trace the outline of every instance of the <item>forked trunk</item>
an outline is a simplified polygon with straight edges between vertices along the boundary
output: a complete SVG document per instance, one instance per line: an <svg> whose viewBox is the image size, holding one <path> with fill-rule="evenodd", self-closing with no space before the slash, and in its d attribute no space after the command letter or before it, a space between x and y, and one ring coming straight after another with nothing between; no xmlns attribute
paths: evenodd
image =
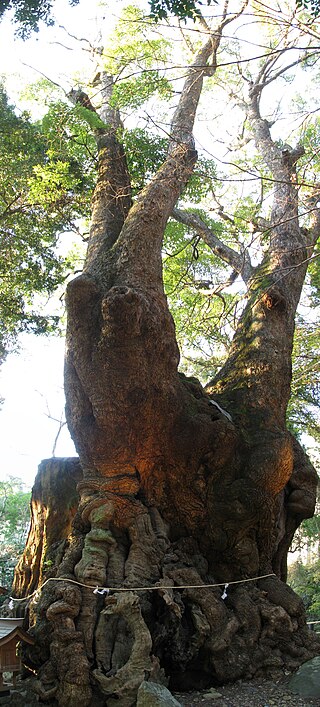
<svg viewBox="0 0 320 707"><path fill-rule="evenodd" d="M37 690L44 700L56 699L61 706L105 705L133 706L139 685L145 679L169 682L171 687L186 689L294 668L317 652L317 640L307 629L301 600L284 584L286 550L297 523L313 512L316 475L300 447L286 431L285 416L290 387L290 364L295 311L304 276L298 225L289 233L293 249L288 259L287 242L274 221L272 255L251 277L248 305L244 311L228 361L217 379L205 391L197 380L178 374L179 352L162 282L161 245L166 223L195 163L191 132L204 74L213 72L207 63L217 49L219 32L209 38L190 70L183 99L173 121L172 145L166 162L131 207L130 185L124 156L116 137L116 124L100 135L100 175L95 196L92 232L85 269L68 287L68 325L66 367L67 420L79 455L84 478L78 484L80 499L71 534L48 582L34 604L36 648L28 657L38 669ZM291 273L280 286L277 273L288 267Z"/></svg>

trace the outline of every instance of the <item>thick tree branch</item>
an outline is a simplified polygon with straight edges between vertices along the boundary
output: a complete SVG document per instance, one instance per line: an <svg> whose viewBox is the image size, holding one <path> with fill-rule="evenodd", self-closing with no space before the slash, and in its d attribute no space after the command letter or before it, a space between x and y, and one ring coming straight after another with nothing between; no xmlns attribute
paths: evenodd
<svg viewBox="0 0 320 707"><path fill-rule="evenodd" d="M241 276L245 283L247 283L252 274L252 267L249 254L245 249L241 255L221 241L198 215L193 213L183 211L175 207L172 211L173 218L196 231L196 232L204 241L212 251L216 255L231 266Z"/></svg>
<svg viewBox="0 0 320 707"><path fill-rule="evenodd" d="M179 103L173 117L171 128L171 134L172 144L169 151L174 149L174 144L183 142L189 146L193 147L194 143L192 133L197 108L202 89L204 76L213 76L217 67L217 54L220 44L224 27L242 14L243 11L247 4L248 0L244 1L238 13L228 14L229 0L225 0L221 21L217 27L213 30L210 29L206 21L201 17L202 22L209 35L207 42L201 47L189 69ZM211 57L211 62L209 66L208 62Z"/></svg>
<svg viewBox="0 0 320 707"><path fill-rule="evenodd" d="M113 76L104 71L97 73L91 85L100 87L100 92L102 101L99 113L101 119L106 125L111 126L115 131L122 127L119 109L110 105L114 83Z"/></svg>
<svg viewBox="0 0 320 707"><path fill-rule="evenodd" d="M106 254L118 238L131 206L131 191L130 178L123 148L117 137L117 132L121 125L119 110L109 106L113 88L113 78L105 72L100 72L95 78L95 85L99 84L102 98L102 105L99 113L92 104L88 96L82 91L72 90L68 96L72 102L83 106L95 116L93 122L89 121L97 142L99 163L98 168L98 178L92 202L92 214L90 236L85 266L86 270L96 269L97 264L104 260Z"/></svg>
<svg viewBox="0 0 320 707"><path fill-rule="evenodd" d="M255 141L258 150L262 156L265 162L272 172L274 171L275 160L279 160L281 157L281 151L275 144L271 137L269 122L261 117L259 104L262 87L259 83L252 83L249 92L248 117L251 123Z"/></svg>
<svg viewBox="0 0 320 707"><path fill-rule="evenodd" d="M261 117L259 101L263 87L259 82L259 77L251 86L249 94L248 116L250 120L257 149L272 174L274 181L274 192L272 209L270 221L270 246L268 258L268 271L274 270L276 280L278 280L280 270L291 268L295 268L298 264L303 262L306 255L304 251L305 240L299 225L298 208L298 189L296 175L296 163L304 153L304 149L300 144L293 148L286 145L281 148L272 140L269 123Z"/></svg>
<svg viewBox="0 0 320 707"><path fill-rule="evenodd" d="M257 146L270 170L274 173L274 159L282 160L282 150L276 146L271 137L270 130L271 124L262 118L260 112L260 100L263 89L291 69L300 64L309 56L308 51L313 47L303 47L303 53L295 60L281 67L276 71L272 71L281 56L292 49L297 50L296 42L292 42L287 44L275 57L272 53L266 57L264 62L254 81L250 84L249 96L248 116L252 123L254 135ZM294 149L290 149L290 162L292 167L303 154L303 152L300 145ZM310 56L318 55L315 47Z"/></svg>
<svg viewBox="0 0 320 707"><path fill-rule="evenodd" d="M153 282L162 283L161 244L166 223L193 170L197 155L194 149L194 142L192 133L197 109L205 76L214 74L216 67L216 56L221 40L224 26L234 18L234 14L227 17L228 0L224 7L222 20L216 28L212 30L204 44L198 52L188 71L179 102L173 117L170 134L170 143L167 159L150 182L139 195L127 218L118 241L119 251L118 270L123 268L124 252L126 265L125 278L128 284L150 282L151 271Z"/></svg>
<svg viewBox="0 0 320 707"><path fill-rule="evenodd" d="M192 134L196 112L203 85L203 79L205 75L213 75L216 68L215 62L212 66L206 66L211 55L215 56L221 37L219 34L216 36L210 36L208 40L197 54L188 71L188 75L186 79L178 105L173 117L171 128L171 144L169 150L169 155L174 150L177 144L183 143L194 149L194 140Z"/></svg>
<svg viewBox="0 0 320 707"><path fill-rule="evenodd" d="M264 87L268 85L282 76L288 71L296 66L297 66L303 62L308 56L309 59L311 55L311 57L319 54L318 51L308 55L306 51L303 56L287 65L281 68L276 72L269 76L269 78L266 78L263 84L263 88Z"/></svg>

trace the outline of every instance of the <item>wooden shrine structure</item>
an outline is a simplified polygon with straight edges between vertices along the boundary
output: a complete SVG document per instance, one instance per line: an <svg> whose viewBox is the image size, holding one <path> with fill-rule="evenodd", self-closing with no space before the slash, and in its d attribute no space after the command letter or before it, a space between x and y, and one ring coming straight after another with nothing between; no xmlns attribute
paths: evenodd
<svg viewBox="0 0 320 707"><path fill-rule="evenodd" d="M18 649L18 643L22 641L30 644L34 644L34 639L25 632L22 628L23 618L8 618L0 617L0 696L3 689L3 673L8 672L13 674L13 684L15 685L17 675L21 670L21 660Z"/></svg>

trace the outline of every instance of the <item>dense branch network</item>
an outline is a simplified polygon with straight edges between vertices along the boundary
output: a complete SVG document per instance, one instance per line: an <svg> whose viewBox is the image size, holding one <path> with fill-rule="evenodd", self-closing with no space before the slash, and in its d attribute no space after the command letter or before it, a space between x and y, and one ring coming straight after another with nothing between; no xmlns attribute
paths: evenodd
<svg viewBox="0 0 320 707"><path fill-rule="evenodd" d="M188 212L175 207L172 211L173 218L188 227L192 228L204 241L209 248L219 257L236 271L241 276L246 284L252 274L252 267L248 251L244 248L242 253L239 253L227 245L220 239L216 236L199 215L188 211Z"/></svg>
<svg viewBox="0 0 320 707"><path fill-rule="evenodd" d="M304 147L300 144L293 148L287 145L281 147L272 139L271 132L272 123L262 117L260 110L261 97L265 88L292 69L305 61L307 57L318 57L318 49L313 50L311 38L308 47L304 47L298 58L291 62L277 66L289 50L297 50L297 40L286 36L284 48L267 55L255 78L246 79L241 69L240 74L241 78L246 80L248 87L248 98L242 98L232 89L230 95L235 103L241 107L250 126L258 154L260 154L266 166L271 171L271 177L266 178L274 184L274 194L272 211L269 218L253 216L252 225L256 232L267 233L272 231L272 238L269 243L268 256L269 261L273 258L278 274L275 278L281 279L281 267L285 278L289 277L291 269L305 263L306 255L305 246L313 247L317 239L319 197L317 184L313 186L311 195L305 199L306 207L305 212L312 213L310 228L301 230L299 226L298 201L301 189L296 174L296 165L304 153ZM175 208L172 213L173 217L191 229L201 237L215 255L235 269L247 285L254 271L250 261L249 249L244 247L239 253L222 242L200 216L189 209L188 212ZM289 252L293 252L295 248L299 250L298 260L290 265L285 256ZM219 208L218 212L221 218L231 223L232 219L224 214L223 209Z"/></svg>

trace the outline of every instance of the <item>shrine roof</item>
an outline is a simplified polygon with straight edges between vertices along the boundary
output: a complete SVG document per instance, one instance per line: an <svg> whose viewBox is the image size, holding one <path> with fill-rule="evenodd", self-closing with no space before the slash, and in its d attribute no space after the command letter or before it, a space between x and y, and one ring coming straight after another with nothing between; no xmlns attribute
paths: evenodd
<svg viewBox="0 0 320 707"><path fill-rule="evenodd" d="M13 638L16 637L20 640L26 641L28 643L33 643L34 639L30 636L22 629L22 625L24 620L23 618L14 618L0 617L0 647L5 644Z"/></svg>

